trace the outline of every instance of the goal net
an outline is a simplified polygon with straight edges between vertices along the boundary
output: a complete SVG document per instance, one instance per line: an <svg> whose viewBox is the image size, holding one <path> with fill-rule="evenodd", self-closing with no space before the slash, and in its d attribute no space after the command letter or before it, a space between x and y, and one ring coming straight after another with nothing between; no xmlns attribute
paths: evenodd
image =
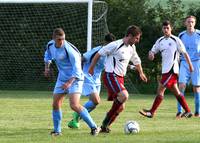
<svg viewBox="0 0 200 143"><path fill-rule="evenodd" d="M52 67L51 75L48 79L44 77L43 73L44 69L43 54L44 54L45 46L51 38L53 29L58 27L62 27L66 34L66 39L75 45L79 49L81 53L85 52L87 48L88 30L88 2L74 3L69 2L63 3L56 2L52 3L5 3L0 0L0 44L0 89L31 89L44 90L48 88L52 89L54 85L54 81L56 80L57 71L55 66ZM96 46L102 42L105 34L108 30L106 22L107 4L101 1L93 1L92 24L92 46Z"/></svg>

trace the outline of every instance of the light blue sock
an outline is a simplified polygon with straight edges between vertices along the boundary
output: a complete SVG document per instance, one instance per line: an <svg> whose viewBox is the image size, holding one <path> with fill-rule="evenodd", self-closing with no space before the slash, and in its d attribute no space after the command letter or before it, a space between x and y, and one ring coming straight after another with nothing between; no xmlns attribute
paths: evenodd
<svg viewBox="0 0 200 143"><path fill-rule="evenodd" d="M85 107L80 113L80 117L85 121L90 128L96 128L97 127L95 123L91 117L89 113Z"/></svg>
<svg viewBox="0 0 200 143"><path fill-rule="evenodd" d="M53 110L52 114L54 127L54 131L57 132L61 132L61 126L62 114L62 110Z"/></svg>
<svg viewBox="0 0 200 143"><path fill-rule="evenodd" d="M177 111L181 113L182 111L182 107L178 101L177 103ZM184 96L184 91L181 91L182 96Z"/></svg>
<svg viewBox="0 0 200 143"><path fill-rule="evenodd" d="M195 113L198 113L199 115L200 111L200 92L195 92L194 94L195 102L194 100L195 104Z"/></svg>
<svg viewBox="0 0 200 143"><path fill-rule="evenodd" d="M88 111L89 112L90 112L94 109L96 108L96 104L94 104L94 102L90 100L88 101L84 104L84 106Z"/></svg>

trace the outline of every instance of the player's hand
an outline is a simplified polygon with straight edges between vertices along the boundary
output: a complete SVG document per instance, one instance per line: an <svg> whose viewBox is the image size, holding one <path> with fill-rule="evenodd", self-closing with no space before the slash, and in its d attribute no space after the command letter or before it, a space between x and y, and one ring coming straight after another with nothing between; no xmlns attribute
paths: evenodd
<svg viewBox="0 0 200 143"><path fill-rule="evenodd" d="M50 75L50 69L46 68L45 67L44 75L45 77L49 77Z"/></svg>
<svg viewBox="0 0 200 143"><path fill-rule="evenodd" d="M189 65L189 68L190 72L193 72L194 70L193 66L190 67Z"/></svg>
<svg viewBox="0 0 200 143"><path fill-rule="evenodd" d="M154 60L154 53L150 51L149 50L148 59L152 61Z"/></svg>
<svg viewBox="0 0 200 143"><path fill-rule="evenodd" d="M147 82L147 78L145 74L143 72L141 75L140 73L140 78L145 82Z"/></svg>
<svg viewBox="0 0 200 143"><path fill-rule="evenodd" d="M88 71L89 75L93 76L94 72L94 69L90 67Z"/></svg>
<svg viewBox="0 0 200 143"><path fill-rule="evenodd" d="M69 82L66 82L62 87L62 89L66 90L67 89L73 84Z"/></svg>
<svg viewBox="0 0 200 143"><path fill-rule="evenodd" d="M65 83L62 87L62 89L66 90L67 89L71 86L75 79L74 77L72 78Z"/></svg>

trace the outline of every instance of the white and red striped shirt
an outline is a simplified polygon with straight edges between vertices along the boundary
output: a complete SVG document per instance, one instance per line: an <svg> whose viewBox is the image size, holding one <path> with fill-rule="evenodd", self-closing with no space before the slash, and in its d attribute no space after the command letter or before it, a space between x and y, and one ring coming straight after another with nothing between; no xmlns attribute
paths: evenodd
<svg viewBox="0 0 200 143"><path fill-rule="evenodd" d="M102 56L107 56L105 63L105 71L110 73L114 73L120 76L125 76L127 69L127 67L130 60L134 65L142 64L141 63L141 61L136 51L136 49L135 45L126 45L123 43L123 39L121 39L110 43L102 48L101 49L98 53Z"/></svg>
<svg viewBox="0 0 200 143"><path fill-rule="evenodd" d="M173 35L169 36L171 37L165 37L163 36L159 38L153 46L151 50L151 52L153 52L155 54L159 52L161 53L162 59L162 73L167 73L172 69L174 73L179 73L179 59L180 53L186 53L186 51L185 47L182 42L179 38Z"/></svg>

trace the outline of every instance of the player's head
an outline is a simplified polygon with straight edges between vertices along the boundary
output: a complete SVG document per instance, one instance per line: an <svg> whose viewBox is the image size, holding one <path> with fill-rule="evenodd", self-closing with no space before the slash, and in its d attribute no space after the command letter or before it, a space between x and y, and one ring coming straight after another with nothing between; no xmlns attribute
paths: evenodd
<svg viewBox="0 0 200 143"><path fill-rule="evenodd" d="M56 44L55 46L58 48L62 47L64 43L65 37L65 33L63 29L61 28L56 28L55 30L54 28L53 34L53 38Z"/></svg>
<svg viewBox="0 0 200 143"><path fill-rule="evenodd" d="M187 30L192 31L194 31L194 29L196 22L196 17L191 15L189 17L188 15L185 19L185 23L184 23L187 29Z"/></svg>
<svg viewBox="0 0 200 143"><path fill-rule="evenodd" d="M105 44L107 44L117 39L115 37L112 33L107 33L109 34L106 34L104 38Z"/></svg>
<svg viewBox="0 0 200 143"><path fill-rule="evenodd" d="M138 43L140 40L140 36L141 38L142 32L141 30L138 26L132 25L128 27L126 33L125 37L129 38L128 39L128 44L132 45Z"/></svg>
<svg viewBox="0 0 200 143"><path fill-rule="evenodd" d="M167 20L163 22L162 25L162 31L164 35L164 36L168 37L171 36L172 29L172 25L169 20Z"/></svg>

